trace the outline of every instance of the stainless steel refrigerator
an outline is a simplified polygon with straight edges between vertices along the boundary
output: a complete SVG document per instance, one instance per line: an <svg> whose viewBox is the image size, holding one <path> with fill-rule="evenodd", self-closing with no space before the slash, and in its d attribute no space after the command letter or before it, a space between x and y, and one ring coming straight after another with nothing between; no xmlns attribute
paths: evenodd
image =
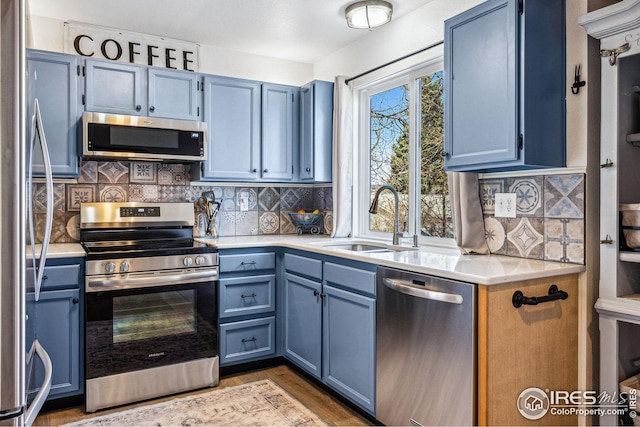
<svg viewBox="0 0 640 427"><path fill-rule="evenodd" d="M27 89L25 39L25 0L0 0L0 69L1 73L0 94L0 322L0 425L20 426L31 425L47 397L51 384L51 360L36 338L37 305L51 226L51 211L53 203L53 188L44 134L37 101L33 100L33 115L27 117ZM44 236L36 254L35 245L29 245L31 256L27 257L27 237L35 238L31 200L30 154L35 146L40 147L45 161L47 196L47 211ZM39 362L44 366L44 378L41 384L30 384L31 373ZM30 263L38 264L31 275L26 273Z"/></svg>

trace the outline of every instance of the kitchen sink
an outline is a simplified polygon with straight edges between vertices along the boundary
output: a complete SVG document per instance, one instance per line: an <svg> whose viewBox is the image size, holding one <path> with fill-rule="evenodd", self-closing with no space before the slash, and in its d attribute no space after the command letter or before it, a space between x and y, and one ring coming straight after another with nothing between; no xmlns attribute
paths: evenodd
<svg viewBox="0 0 640 427"><path fill-rule="evenodd" d="M416 250L419 248L399 246L394 246L381 243L365 242L345 242L341 243L323 244L322 247L345 250L355 252L366 252L370 253L375 252L390 252L411 251Z"/></svg>

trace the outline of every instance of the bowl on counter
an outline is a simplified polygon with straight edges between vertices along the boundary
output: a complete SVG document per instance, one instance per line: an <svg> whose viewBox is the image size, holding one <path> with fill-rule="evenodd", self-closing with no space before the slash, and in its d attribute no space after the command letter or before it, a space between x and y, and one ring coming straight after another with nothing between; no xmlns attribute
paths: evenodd
<svg viewBox="0 0 640 427"><path fill-rule="evenodd" d="M323 217L323 213L290 213L291 220L296 226L296 233L301 234L307 230L314 234L320 234L320 227L318 224Z"/></svg>

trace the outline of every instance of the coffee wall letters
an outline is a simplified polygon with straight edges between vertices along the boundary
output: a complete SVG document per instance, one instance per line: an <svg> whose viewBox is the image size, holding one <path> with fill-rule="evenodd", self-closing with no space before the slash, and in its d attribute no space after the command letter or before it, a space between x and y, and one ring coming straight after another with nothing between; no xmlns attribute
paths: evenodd
<svg viewBox="0 0 640 427"><path fill-rule="evenodd" d="M114 29L75 22L64 22L64 51L82 56L141 65L145 65L197 72L199 65L199 45L194 43Z"/></svg>

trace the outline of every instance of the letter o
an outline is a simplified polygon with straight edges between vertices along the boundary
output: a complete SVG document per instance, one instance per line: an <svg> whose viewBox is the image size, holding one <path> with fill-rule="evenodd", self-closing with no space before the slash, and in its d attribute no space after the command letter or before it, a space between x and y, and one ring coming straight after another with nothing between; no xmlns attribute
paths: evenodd
<svg viewBox="0 0 640 427"><path fill-rule="evenodd" d="M103 56L108 59L113 60L118 60L122 56L123 50L121 46L116 40L110 39L106 39L102 42L101 47L101 51ZM112 42L116 45L117 53L115 57L109 57L107 51L106 47L108 42Z"/></svg>

